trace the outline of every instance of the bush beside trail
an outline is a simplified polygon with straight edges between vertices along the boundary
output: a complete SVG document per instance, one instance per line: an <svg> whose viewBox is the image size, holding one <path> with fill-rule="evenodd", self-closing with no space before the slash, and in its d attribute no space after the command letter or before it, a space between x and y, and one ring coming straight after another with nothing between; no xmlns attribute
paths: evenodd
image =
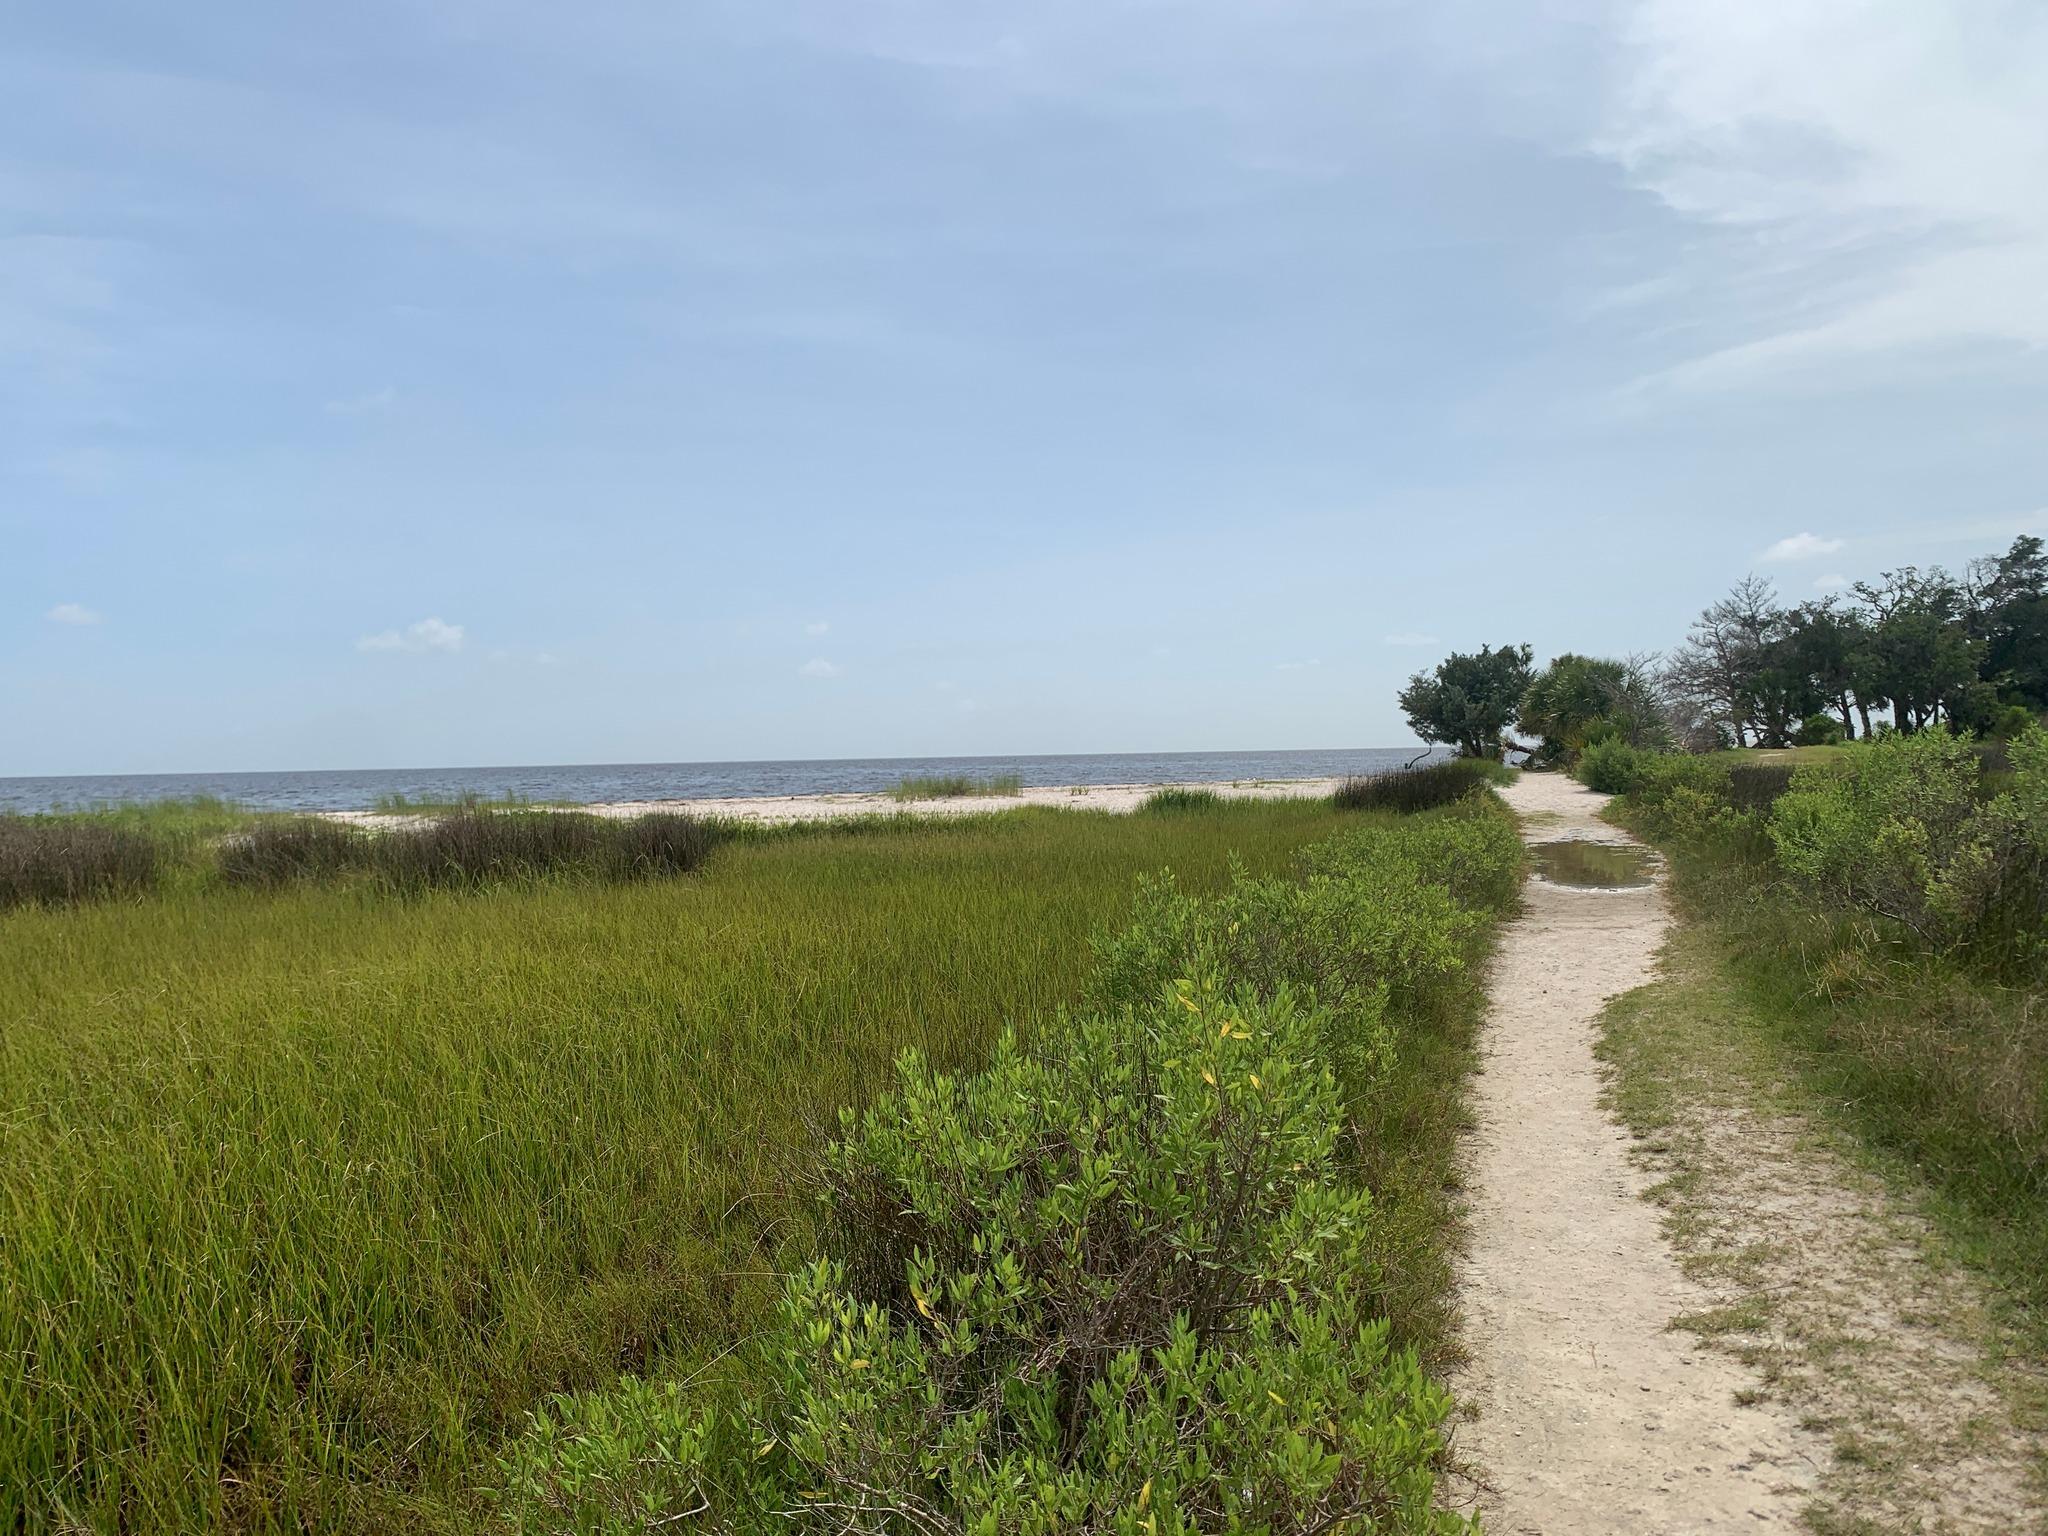
<svg viewBox="0 0 2048 1536"><path fill-rule="evenodd" d="M1729 974L1825 1093L1877 1145L1902 1153L1946 1194L2023 1299L2048 1309L2048 1014L2042 1009L2042 982L2048 978L2048 732L2035 725L1994 754L1940 727L1880 737L1797 766L1651 754L1634 759L1619 817L1674 852L1680 901L1738 957Z"/></svg>
<svg viewBox="0 0 2048 1536"><path fill-rule="evenodd" d="M1479 802L1408 823L1375 822L1313 849L1295 880L1238 879L1218 898L1194 898L1163 878L1146 885L1132 926L1102 940L1088 1005L1029 1038L1007 1032L985 1072L944 1074L914 1051L899 1061L895 1089L844 1123L822 1176L828 1253L790 1280L753 1389L705 1405L680 1386L639 1383L551 1402L505 1462L507 1515L522 1532L622 1533L681 1516L706 1531L1085 1533L1460 1531L1467 1522L1436 1507L1450 1405L1385 1300L1402 1290L1368 1183L1374 1120L1398 1115L1393 1064L1410 1031L1469 994L1472 965L1517 886L1521 844L1500 807Z"/></svg>

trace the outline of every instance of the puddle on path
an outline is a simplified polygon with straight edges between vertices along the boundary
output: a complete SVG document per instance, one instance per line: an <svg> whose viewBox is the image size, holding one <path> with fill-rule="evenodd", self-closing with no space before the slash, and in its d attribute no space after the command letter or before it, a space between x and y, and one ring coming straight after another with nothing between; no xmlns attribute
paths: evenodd
<svg viewBox="0 0 2048 1536"><path fill-rule="evenodd" d="M1647 848L1576 840L1562 840L1531 844L1530 851L1536 876L1553 884L1574 888L1620 890L1646 887L1653 883L1655 857Z"/></svg>

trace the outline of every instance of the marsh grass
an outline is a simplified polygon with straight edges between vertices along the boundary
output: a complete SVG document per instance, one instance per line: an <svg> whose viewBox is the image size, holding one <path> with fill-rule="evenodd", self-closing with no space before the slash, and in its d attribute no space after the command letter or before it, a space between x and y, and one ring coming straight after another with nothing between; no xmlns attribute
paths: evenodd
<svg viewBox="0 0 2048 1536"><path fill-rule="evenodd" d="M422 889L402 901L374 882L286 880L267 889L169 888L138 900L0 914L0 1373L0 1529L429 1531L471 1528L493 1448L545 1392L606 1384L622 1371L711 1369L759 1325L786 1265L809 1251L811 1207L792 1182L822 1121L873 1096L902 1047L918 1045L942 1068L978 1067L1005 1020L1029 1021L1078 996L1092 932L1127 913L1135 876L1170 865L1196 891L1221 886L1235 857L1253 874L1284 871L1304 844L1347 825L1326 802L1238 802L1201 817L1124 817L1050 810L759 832L719 847L696 879L609 883L556 874ZM1422 1083L1421 1125L1448 1124L1456 1092ZM1425 1159L1413 1177L1426 1187L1444 1174Z"/></svg>
<svg viewBox="0 0 2048 1536"><path fill-rule="evenodd" d="M1021 777L1015 773L978 778L969 775L915 776L904 778L889 792L892 798L903 801L986 796L991 797L1020 795L1022 788Z"/></svg>
<svg viewBox="0 0 2048 1536"><path fill-rule="evenodd" d="M133 826L92 817L7 816L0 816L0 909L18 905L70 903L111 896L139 894L156 886L160 872L161 855L157 839Z"/></svg>
<svg viewBox="0 0 2048 1536"><path fill-rule="evenodd" d="M1202 813L1214 810L1224 803L1224 798L1213 790L1199 787L1173 786L1156 790L1147 797L1140 809L1145 812L1173 814L1188 813Z"/></svg>
<svg viewBox="0 0 2048 1536"><path fill-rule="evenodd" d="M1386 810L1410 814L1450 804L1483 787L1512 776L1512 771L1487 760L1454 757L1413 768L1402 768L1371 775L1356 775L1346 778L1333 794L1337 807L1348 810Z"/></svg>
<svg viewBox="0 0 2048 1536"><path fill-rule="evenodd" d="M537 800L510 790L491 797L471 789L446 798L411 797L400 791L375 796L371 810L380 815L444 815L456 812L492 809L507 810L526 810L540 808L572 808L572 802L556 800Z"/></svg>

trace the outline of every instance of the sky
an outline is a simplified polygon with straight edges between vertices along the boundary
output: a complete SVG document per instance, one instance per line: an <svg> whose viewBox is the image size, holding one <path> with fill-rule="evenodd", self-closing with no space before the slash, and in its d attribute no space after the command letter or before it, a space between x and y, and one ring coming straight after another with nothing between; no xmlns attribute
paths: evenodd
<svg viewBox="0 0 2048 1536"><path fill-rule="evenodd" d="M2048 12L2034 0L1641 0L1610 4L1260 0L829 0L180 6L88 0L0 14L0 775L1385 745L1410 740L1393 695L1408 673L1482 642L1614 654L1669 647L1698 609L1752 570L1794 602L1901 563L1958 565L2048 521Z"/></svg>

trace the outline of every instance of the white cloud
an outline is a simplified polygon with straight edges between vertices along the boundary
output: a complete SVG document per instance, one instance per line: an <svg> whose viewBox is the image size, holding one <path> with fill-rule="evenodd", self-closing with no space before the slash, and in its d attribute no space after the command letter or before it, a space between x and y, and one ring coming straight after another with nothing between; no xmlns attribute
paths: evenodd
<svg viewBox="0 0 2048 1536"><path fill-rule="evenodd" d="M1765 562L1782 562L1800 560L1838 552L1844 547L1844 541L1837 538L1822 538L1807 531L1778 540L1762 553L1760 559Z"/></svg>
<svg viewBox="0 0 2048 1536"><path fill-rule="evenodd" d="M1389 646L1404 647L1416 647L1439 644L1438 638L1432 635L1415 631L1406 631L1385 635L1383 643Z"/></svg>
<svg viewBox="0 0 2048 1536"><path fill-rule="evenodd" d="M807 678L820 679L830 679L843 675L844 668L838 664L823 658L812 658L798 669L800 675Z"/></svg>
<svg viewBox="0 0 2048 1536"><path fill-rule="evenodd" d="M1972 344L2031 349L2048 345L2048 73L2048 10L1996 0L1841 0L1791 5L1781 0L1637 0L1623 14L1617 83L1592 148L1710 237L1700 252L1734 338L1665 374L1666 382L1718 388L1853 361L1852 381L1869 377L1869 360L1880 354L1904 366Z"/></svg>
<svg viewBox="0 0 2048 1536"><path fill-rule="evenodd" d="M464 625L447 623L438 617L427 617L401 629L393 629L360 637L356 643L357 650L367 652L401 652L420 653L432 651L451 653L461 650L465 641Z"/></svg>
<svg viewBox="0 0 2048 1536"><path fill-rule="evenodd" d="M804 626L804 633L809 636L816 637L822 636L829 632L830 626L828 621L819 620L808 623Z"/></svg>
<svg viewBox="0 0 2048 1536"><path fill-rule="evenodd" d="M328 400L323 408L328 414L343 417L376 414L388 411L396 402L396 392L394 386L386 385L378 389L359 395Z"/></svg>
<svg viewBox="0 0 2048 1536"><path fill-rule="evenodd" d="M1822 591L1833 591L1848 587L1852 580L1846 575L1830 573L1817 577L1813 583L1814 589Z"/></svg>
<svg viewBox="0 0 2048 1536"><path fill-rule="evenodd" d="M68 602L59 604L48 610L45 616L48 620L61 624L76 626L96 625L102 621L102 614L81 604Z"/></svg>

